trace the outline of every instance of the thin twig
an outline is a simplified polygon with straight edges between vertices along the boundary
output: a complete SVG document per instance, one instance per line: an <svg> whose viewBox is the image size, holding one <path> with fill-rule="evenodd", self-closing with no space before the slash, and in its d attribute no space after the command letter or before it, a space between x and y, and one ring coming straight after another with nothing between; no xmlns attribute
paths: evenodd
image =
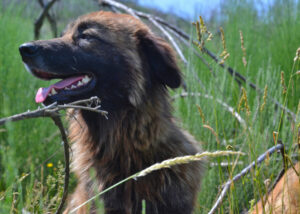
<svg viewBox="0 0 300 214"><path fill-rule="evenodd" d="M8 117L0 119L0 125L3 125L9 122L17 121L26 119L42 117L51 117L54 113L58 113L56 112L48 111L48 109L50 109L54 107L54 105L53 105L42 108L38 108L37 110L29 111L29 110L26 112L18 114Z"/></svg>
<svg viewBox="0 0 300 214"><path fill-rule="evenodd" d="M136 15L136 14L134 9L130 8L125 5L115 1L109 0L98 0L98 2L100 5L104 5L104 6L108 5L119 8L120 9L124 10L131 15L138 19L140 18Z"/></svg>
<svg viewBox="0 0 300 214"><path fill-rule="evenodd" d="M75 101L71 103L68 103L72 105L77 105L86 104L88 106L95 105L99 105L100 103L100 99L96 96L92 96L94 97L89 97L91 98L81 100Z"/></svg>
<svg viewBox="0 0 300 214"><path fill-rule="evenodd" d="M173 37L171 36L169 32L164 29L157 21L150 16L148 17L149 21L153 23L157 28L161 30L161 31L167 38L171 43L175 49L178 54L180 58L184 63L186 65L187 65L187 61L181 50L178 45L175 41Z"/></svg>
<svg viewBox="0 0 300 214"><path fill-rule="evenodd" d="M53 36L56 37L57 37L57 26L55 18L52 17L52 14L51 16L47 10L45 14L45 15L49 22L51 27L52 33L53 31ZM39 3L42 8L46 7L45 6L43 0L38 0Z"/></svg>
<svg viewBox="0 0 300 214"><path fill-rule="evenodd" d="M205 94L202 94L198 92L183 92L180 94L178 94L172 97L172 99L175 99L179 97L196 96L200 96L209 99L214 100L220 104L236 118L241 125L245 128L247 128L247 125L244 119L235 111L233 107L229 106L228 104L217 98L214 98L213 96Z"/></svg>
<svg viewBox="0 0 300 214"><path fill-rule="evenodd" d="M82 106L67 104L63 105L57 105L57 108L62 109L66 109L71 108L85 110L94 112L99 113L107 119L108 119L107 115L108 113L107 111L99 110L99 107L101 106L91 107Z"/></svg>
<svg viewBox="0 0 300 214"><path fill-rule="evenodd" d="M258 165L268 157L274 153L275 152L282 149L285 146L282 144L276 144L278 145L274 146L269 149L264 153L258 157L258 158L245 168L239 173L231 179L226 182L222 187L223 187L223 189L214 205L208 214L212 214L216 212L217 208L219 207L223 200L226 194L232 183L238 180L242 177L246 175L250 170Z"/></svg>
<svg viewBox="0 0 300 214"><path fill-rule="evenodd" d="M67 136L64 128L60 116L54 115L56 116L51 116L51 117L55 124L59 129L61 134L61 137L63 141L64 149L65 168L64 172L65 172L64 180L63 195L59 206L55 213L58 214L62 212L62 209L65 202L67 198L68 192L69 178L70 174L69 163L69 146Z"/></svg>
<svg viewBox="0 0 300 214"><path fill-rule="evenodd" d="M52 0L50 1L44 6L43 11L42 11L37 19L34 24L34 35L35 39L38 39L39 38L40 30L42 26L44 19L49 10L57 0Z"/></svg>
<svg viewBox="0 0 300 214"><path fill-rule="evenodd" d="M245 163L242 161L239 161L235 162L222 162L220 163L216 162L212 162L210 163L210 167L226 167L231 166L242 165Z"/></svg>
<svg viewBox="0 0 300 214"><path fill-rule="evenodd" d="M91 105L99 98L92 97L92 98L84 100L77 101L69 104L70 105L58 105L55 103L52 104L43 108L37 108L39 109L33 111L29 111L11 116L9 117L0 119L0 126L3 125L8 122L12 121L16 121L33 118L44 117L48 117L57 116L59 111L65 109L70 108L79 109L83 109L89 111L97 112L106 117L108 113L108 112L98 109L102 106L99 105L95 107L88 107L80 105L86 103L87 105Z"/></svg>

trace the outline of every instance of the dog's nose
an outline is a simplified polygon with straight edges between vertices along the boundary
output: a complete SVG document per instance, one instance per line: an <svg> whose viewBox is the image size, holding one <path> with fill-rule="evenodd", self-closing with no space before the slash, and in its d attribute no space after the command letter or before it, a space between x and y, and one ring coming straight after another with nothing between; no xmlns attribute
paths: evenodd
<svg viewBox="0 0 300 214"><path fill-rule="evenodd" d="M22 44L19 48L19 50L22 56L26 56L29 57L35 55L38 51L38 46L33 43L26 43Z"/></svg>

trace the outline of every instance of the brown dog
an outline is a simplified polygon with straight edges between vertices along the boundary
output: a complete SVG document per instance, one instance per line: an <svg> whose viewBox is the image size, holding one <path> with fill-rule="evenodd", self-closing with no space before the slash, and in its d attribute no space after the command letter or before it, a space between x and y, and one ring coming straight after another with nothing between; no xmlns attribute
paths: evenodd
<svg viewBox="0 0 300 214"><path fill-rule="evenodd" d="M265 213L280 214L284 213L289 214L299 214L300 208L300 179L299 175L300 171L300 164L299 162L293 167L289 168L282 177L271 192L268 194L253 207L253 211L248 214L263 214Z"/></svg>
<svg viewBox="0 0 300 214"><path fill-rule="evenodd" d="M109 120L94 112L79 110L74 111L75 117L70 118L70 138L74 143L72 147L73 155L73 170L78 178L78 185L68 204L67 212L89 199L95 191L100 191L133 174L151 165L161 161L179 156L195 154L198 150L194 139L175 125L171 115L167 86L171 88L178 88L181 83L181 75L176 63L173 51L167 43L154 35L146 25L129 15L123 15L106 12L96 12L81 17L70 25L62 37L45 41L36 41L20 45L20 52L26 67L33 75L46 80L60 78L64 80L45 88L40 88L36 96L36 101L48 104L55 102L67 103L97 95L102 100L101 107L109 112ZM106 214L141 214L142 200L146 201L146 214L188 214L192 212L196 197L201 175L201 162L180 165L167 169L159 170L137 180L132 180L104 194L103 198ZM87 207L83 207L76 212L80 213L95 212L92 207L88 212ZM90 169L95 169L97 183L90 178Z"/></svg>

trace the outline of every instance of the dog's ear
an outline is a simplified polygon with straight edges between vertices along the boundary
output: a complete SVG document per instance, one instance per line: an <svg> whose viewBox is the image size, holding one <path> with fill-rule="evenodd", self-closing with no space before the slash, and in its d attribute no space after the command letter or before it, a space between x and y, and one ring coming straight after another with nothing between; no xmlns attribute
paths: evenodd
<svg viewBox="0 0 300 214"><path fill-rule="evenodd" d="M178 88L181 84L182 79L180 70L177 65L173 49L162 39L153 35L153 34L147 31L140 31L136 33L138 40L138 44L140 52L148 63L150 70L150 75L154 78L161 83L166 85L172 88Z"/></svg>

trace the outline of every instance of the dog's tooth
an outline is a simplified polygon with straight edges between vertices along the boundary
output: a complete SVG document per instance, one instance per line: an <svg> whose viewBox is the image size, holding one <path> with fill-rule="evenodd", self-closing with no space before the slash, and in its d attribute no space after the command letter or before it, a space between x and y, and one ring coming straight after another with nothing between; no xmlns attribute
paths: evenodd
<svg viewBox="0 0 300 214"><path fill-rule="evenodd" d="M82 80L82 82L86 84L87 83L92 79L90 78L86 75Z"/></svg>
<svg viewBox="0 0 300 214"><path fill-rule="evenodd" d="M88 80L85 78L83 78L82 81L84 84L88 83Z"/></svg>
<svg viewBox="0 0 300 214"><path fill-rule="evenodd" d="M77 84L77 86L82 86L83 84L80 80Z"/></svg>
<svg viewBox="0 0 300 214"><path fill-rule="evenodd" d="M53 95L57 94L57 92L53 87L51 90L51 95Z"/></svg>
<svg viewBox="0 0 300 214"><path fill-rule="evenodd" d="M75 89L76 87L77 86L73 85L72 84L71 89Z"/></svg>

